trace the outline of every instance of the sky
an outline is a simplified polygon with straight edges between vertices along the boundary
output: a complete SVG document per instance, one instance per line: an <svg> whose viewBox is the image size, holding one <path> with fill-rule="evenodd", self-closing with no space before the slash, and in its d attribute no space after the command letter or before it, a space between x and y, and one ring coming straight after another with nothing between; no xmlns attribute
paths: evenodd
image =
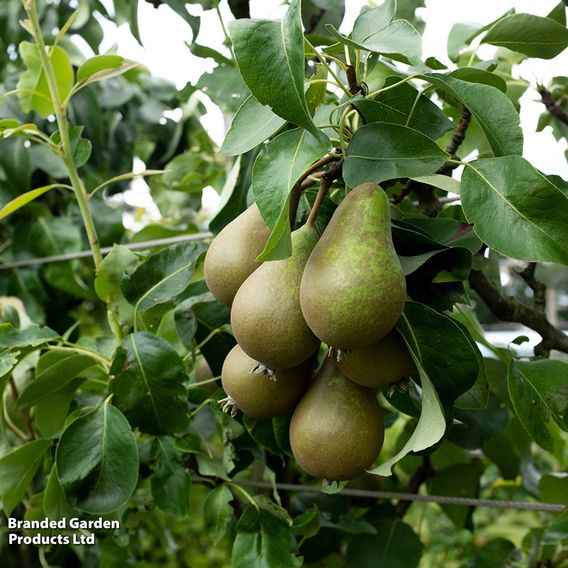
<svg viewBox="0 0 568 568"><path fill-rule="evenodd" d="M185 43L191 41L192 34L189 25L164 4L157 9L147 2L139 2L139 26L143 47L132 37L126 24L118 28L111 24L105 24L105 38L101 47L101 53L116 44L120 55L139 61L148 67L152 74L169 79L181 88L189 81L195 83L202 73L211 71L215 65L211 59L204 60L192 55ZM469 21L484 24L494 20L513 6L517 11L545 16L558 4L558 0L477 0L473 2L462 0L426 0L426 6L418 12L426 23L423 39L423 57L433 56L448 64L446 41L450 30L455 23ZM568 179L568 165L564 155L567 145L565 141L557 142L548 126L543 133L535 133L537 121L543 109L539 96L533 88L528 90L521 99L521 124L525 133L524 157L546 174L556 174ZM517 73L534 87L538 83L546 84L552 76L564 74L568 66L568 49L553 60L529 59L517 67ZM213 10L203 12L200 6L189 6L191 14L202 14L202 26L196 41L201 44L229 53L222 45L224 37L217 13ZM220 110L204 95L199 95L208 110L202 121L209 134L219 144L223 141L226 126ZM250 0L251 16L255 18L280 18L286 9L279 0ZM340 30L349 32L362 6L382 4L365 0L346 0L346 15ZM225 23L232 19L227 2L223 0L219 6ZM485 45L478 52L481 57L490 58L495 48Z"/></svg>

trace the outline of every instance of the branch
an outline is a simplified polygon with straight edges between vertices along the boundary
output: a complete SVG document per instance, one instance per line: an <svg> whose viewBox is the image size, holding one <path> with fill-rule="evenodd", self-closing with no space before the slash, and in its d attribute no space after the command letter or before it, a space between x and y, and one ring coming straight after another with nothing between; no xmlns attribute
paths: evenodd
<svg viewBox="0 0 568 568"><path fill-rule="evenodd" d="M492 284L481 271L472 270L469 277L470 285L484 301L492 312L501 320L520 323L532 329L541 335L542 340L534 349L535 355L548 356L552 349L568 353L568 336L549 322L543 312L536 309L532 309L527 307L513 298L502 296L498 289Z"/></svg>
<svg viewBox="0 0 568 568"><path fill-rule="evenodd" d="M435 469L431 462L429 455L423 455L423 462L415 471L406 489L405 493L413 494L417 494L421 485L435 474ZM396 506L396 516L402 519L410 507L413 501L405 500L400 500Z"/></svg>
<svg viewBox="0 0 568 568"><path fill-rule="evenodd" d="M468 127L471 121L472 115L468 108L464 106L462 109L462 113L459 125L453 135L451 140L446 149L447 153L454 159L455 159L457 151L465 139L465 135Z"/></svg>
<svg viewBox="0 0 568 568"><path fill-rule="evenodd" d="M539 87L538 91L541 96L542 102L550 114L568 126L568 114L564 110L555 100L551 92L544 87Z"/></svg>
<svg viewBox="0 0 568 568"><path fill-rule="evenodd" d="M519 274L527 284L533 291L534 309L543 314L545 313L546 305L546 285L535 278L535 272L537 264L536 262L530 262L524 270L519 272Z"/></svg>

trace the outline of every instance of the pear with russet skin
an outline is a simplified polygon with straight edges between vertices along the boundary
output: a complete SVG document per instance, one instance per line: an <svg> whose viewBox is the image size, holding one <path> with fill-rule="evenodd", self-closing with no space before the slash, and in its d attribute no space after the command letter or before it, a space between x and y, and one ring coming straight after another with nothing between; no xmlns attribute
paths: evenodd
<svg viewBox="0 0 568 568"><path fill-rule="evenodd" d="M384 191L374 184L364 184L349 192L345 199L339 205L306 264L301 284L300 297L302 312L308 325L317 337L330 346L342 349L349 349L369 345L378 341L394 327L402 312L406 295L405 278L392 241L388 198Z"/></svg>
<svg viewBox="0 0 568 568"><path fill-rule="evenodd" d="M237 344L229 353L225 359L222 370L222 385L229 398L222 400L225 409L235 413L237 408L249 417L263 419L278 417L292 409L305 391L313 369L313 357L296 367L288 369L277 369L271 377L258 368L258 363L247 355Z"/></svg>
<svg viewBox="0 0 568 568"><path fill-rule="evenodd" d="M299 466L308 473L316 477L335 481L352 479L360 475L371 466L382 448L384 437L384 422L375 391L357 384L346 377L338 367L333 357L328 356L306 393L295 408L290 425L290 440L292 452Z"/></svg>
<svg viewBox="0 0 568 568"><path fill-rule="evenodd" d="M264 221L256 204L252 205L232 221L214 238L207 252L204 263L204 275L208 288L218 301L230 307L237 291L246 279L261 264L255 260L264 248L271 231Z"/></svg>
<svg viewBox="0 0 568 568"><path fill-rule="evenodd" d="M342 352L338 358L338 366L347 377L358 384L375 389L400 381L404 377L416 371L416 367L405 343L397 330L393 330L378 342L368 346L355 348Z"/></svg>
<svg viewBox="0 0 568 568"><path fill-rule="evenodd" d="M231 323L234 336L245 353L255 360L272 369L290 368L298 365L308 359L319 347L320 341L311 331L305 321L300 308L299 289L303 271L307 260L317 241L318 236L314 227L305 225L292 233L292 254L289 258L282 260L267 261L251 274L238 290L233 302L231 312Z"/></svg>

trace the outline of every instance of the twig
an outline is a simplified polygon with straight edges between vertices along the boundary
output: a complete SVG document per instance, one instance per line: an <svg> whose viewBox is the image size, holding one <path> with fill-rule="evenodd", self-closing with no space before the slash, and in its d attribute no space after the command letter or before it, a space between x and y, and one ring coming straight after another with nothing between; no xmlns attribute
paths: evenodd
<svg viewBox="0 0 568 568"><path fill-rule="evenodd" d="M468 108L464 106L462 109L462 113L459 125L453 135L451 140L446 149L447 153L454 159L456 157L456 153L463 142L464 141L467 129L471 121L472 115Z"/></svg>
<svg viewBox="0 0 568 568"><path fill-rule="evenodd" d="M555 100L551 92L546 89L546 88L542 86L538 88L538 89L542 102L550 114L568 126L568 114Z"/></svg>
<svg viewBox="0 0 568 568"><path fill-rule="evenodd" d="M429 455L423 455L423 462L415 471L409 483L405 493L412 494L417 494L422 484L430 478L434 476L435 472L435 469L431 462ZM403 518L412 503L410 500L400 500L396 506L396 516L399 518Z"/></svg>
<svg viewBox="0 0 568 568"><path fill-rule="evenodd" d="M519 274L527 284L533 290L533 301L535 310L543 314L545 313L546 307L546 285L535 278L535 272L537 264L536 262L530 262L525 269L519 272Z"/></svg>
<svg viewBox="0 0 568 568"><path fill-rule="evenodd" d="M490 309L500 320L520 323L532 329L541 335L542 340L534 349L535 355L548 357L552 348L568 354L568 336L549 322L542 311L538 311L527 307L513 298L507 298L501 295L498 289L494 287L482 272L477 270L472 270L469 276L469 283Z"/></svg>
<svg viewBox="0 0 568 568"><path fill-rule="evenodd" d="M318 212L322 204L329 189L335 180L342 176L343 158L330 167L329 170L322 174L320 181L320 187L313 204L310 213L306 222L307 226L314 227Z"/></svg>
<svg viewBox="0 0 568 568"><path fill-rule="evenodd" d="M302 183L311 175L325 165L341 159L340 155L334 154L327 154L304 171L291 189L290 198L290 224L293 229L294 225L301 195Z"/></svg>

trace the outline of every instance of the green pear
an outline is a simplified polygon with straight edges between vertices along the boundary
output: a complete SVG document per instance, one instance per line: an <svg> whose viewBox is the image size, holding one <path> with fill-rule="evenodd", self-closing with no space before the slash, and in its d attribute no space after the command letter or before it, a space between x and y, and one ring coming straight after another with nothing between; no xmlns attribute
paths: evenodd
<svg viewBox="0 0 568 568"><path fill-rule="evenodd" d="M378 342L368 346L355 348L342 352L338 359L338 365L342 372L351 380L361 385L376 389L382 388L383 386L397 382L406 376L416 371L414 362L402 338L397 331L393 330Z"/></svg>
<svg viewBox="0 0 568 568"><path fill-rule="evenodd" d="M292 255L287 259L266 262L251 274L238 290L233 302L231 312L231 322L233 333L239 344L246 353L255 360L272 369L295 367L310 357L319 347L320 342L309 328L304 319L300 308L299 293L300 283L305 264L318 238L315 228L305 225L292 233Z"/></svg>
<svg viewBox="0 0 568 568"><path fill-rule="evenodd" d="M384 422L375 392L348 379L338 367L333 357L327 357L313 382L294 410L290 427L290 441L292 451L300 467L313 476L330 480L350 480L360 475L371 466L381 450L384 438Z"/></svg>
<svg viewBox="0 0 568 568"><path fill-rule="evenodd" d="M394 327L402 312L406 294L406 287L403 271L392 242L388 197L383 190L373 184L364 184L352 190L335 211L329 223L307 262L301 284L300 301L305 320L317 337L330 346L342 349L347 349L373 344L383 337Z"/></svg>
<svg viewBox="0 0 568 568"><path fill-rule="evenodd" d="M228 397L222 401L225 410L231 410L234 416L238 407L244 414L254 418L273 418L284 414L293 408L304 392L310 379L313 363L313 358L294 368L276 370L271 378L263 372L256 361L250 358L237 344L229 353L225 359L222 370L222 385Z"/></svg>
<svg viewBox="0 0 568 568"><path fill-rule="evenodd" d="M213 373L207 361L203 356L197 359L195 366L195 379L196 383L202 383L214 377ZM199 386L204 389L208 391L212 394L217 390L218 386L218 380L213 382L208 382Z"/></svg>
<svg viewBox="0 0 568 568"><path fill-rule="evenodd" d="M207 252L204 263L204 275L208 288L218 301L226 305L230 306L237 291L245 280L260 264L256 259L264 248L271 231L264 221L256 204L252 204L249 208L242 213L224 228L212 241Z"/></svg>

